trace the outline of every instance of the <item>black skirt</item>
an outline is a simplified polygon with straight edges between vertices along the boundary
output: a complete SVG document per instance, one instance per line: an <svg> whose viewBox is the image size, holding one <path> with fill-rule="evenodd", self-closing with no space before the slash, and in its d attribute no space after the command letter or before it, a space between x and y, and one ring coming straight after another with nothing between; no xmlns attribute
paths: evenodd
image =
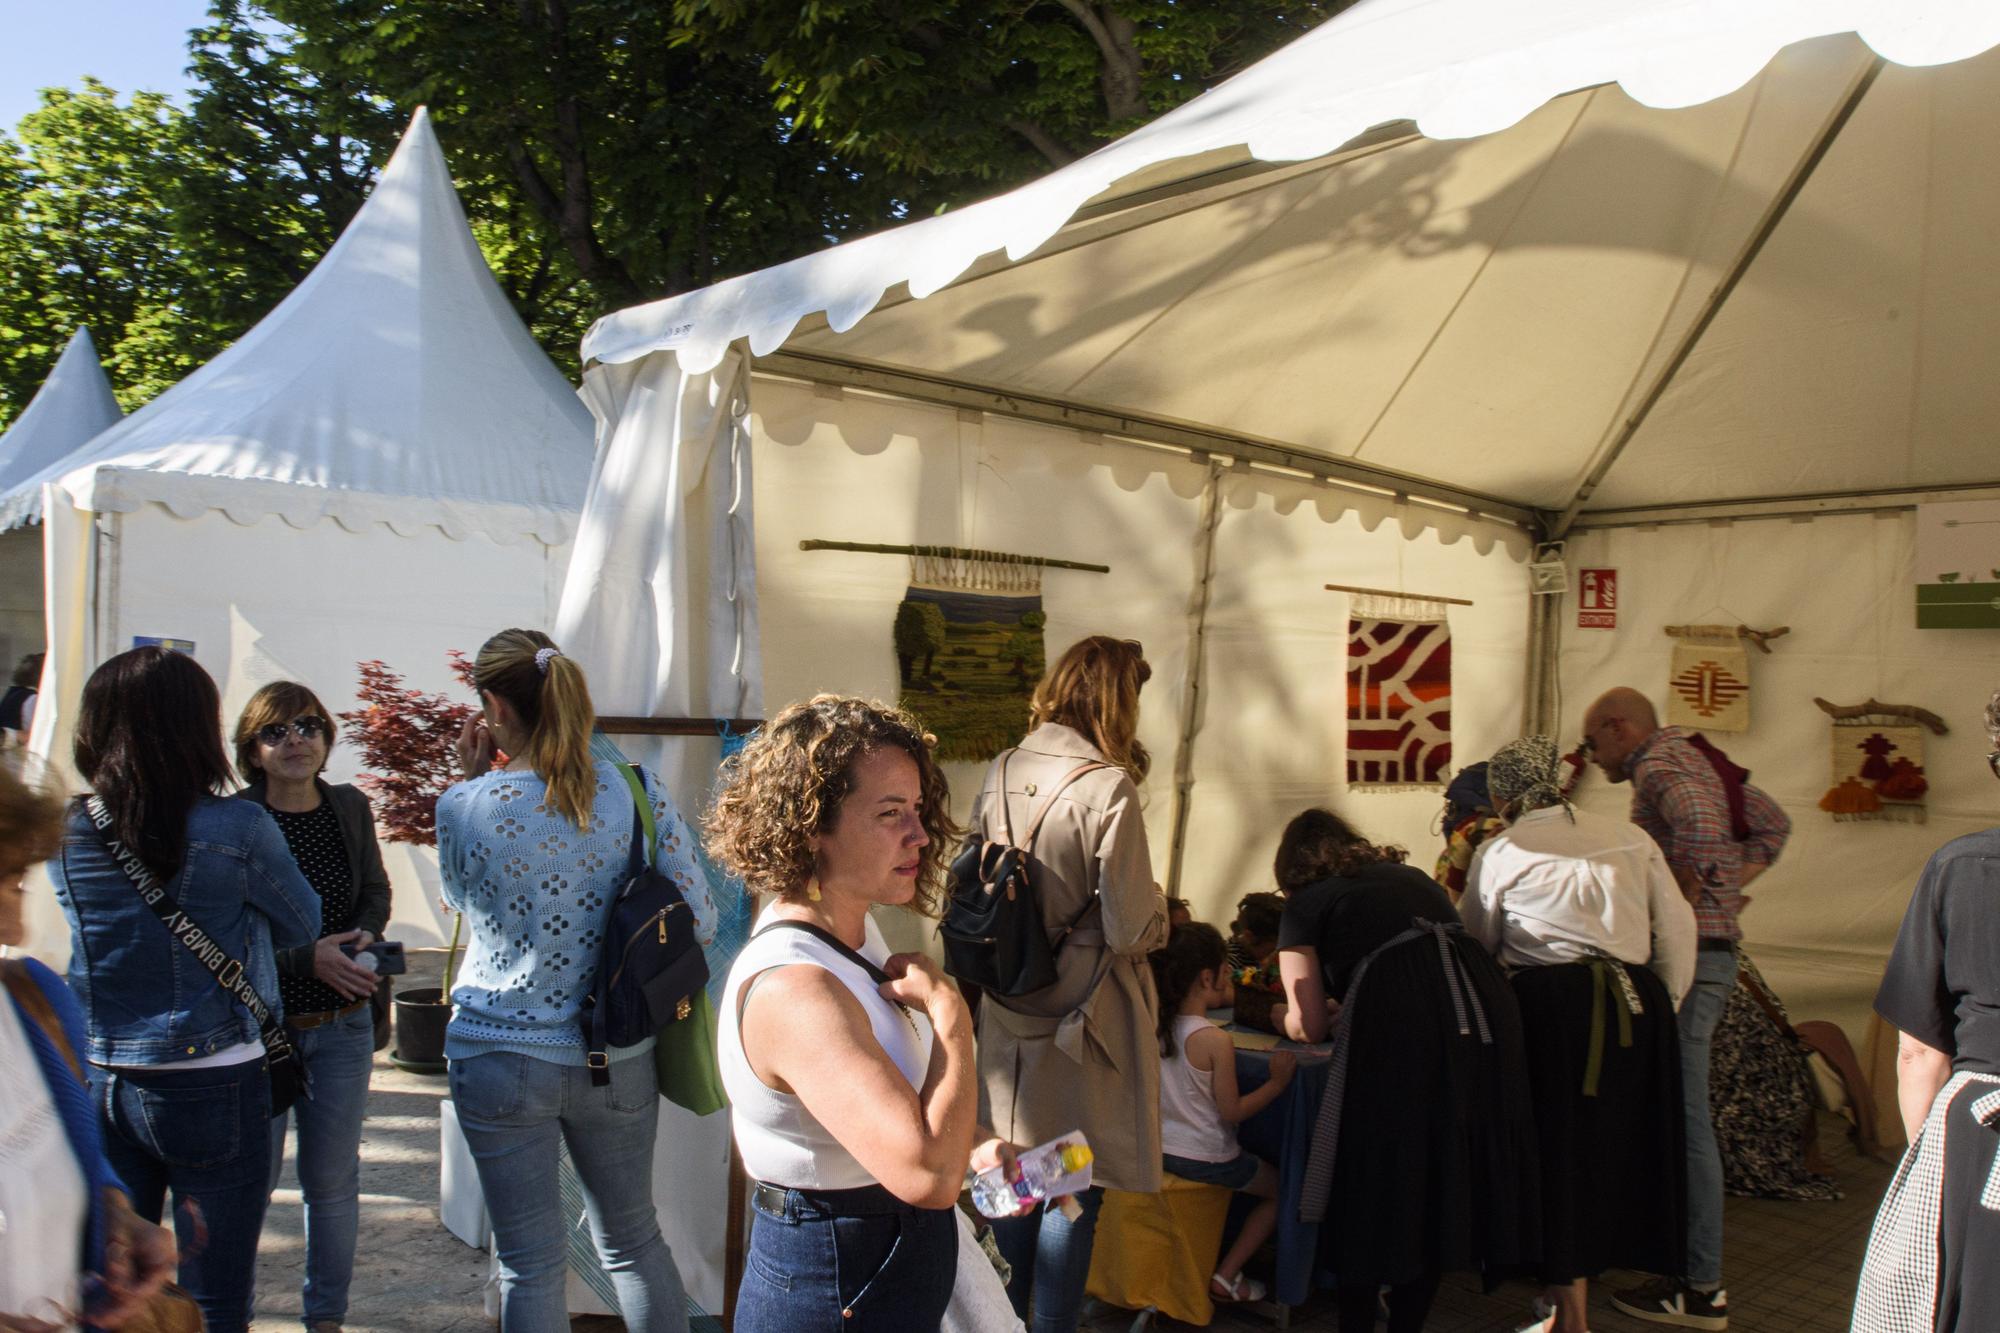
<svg viewBox="0 0 2000 1333"><path fill-rule="evenodd" d="M1524 969L1511 978L1521 1015L1539 1139L1542 1195L1541 1281L1559 1285L1616 1267L1669 1275L1682 1273L1686 1224L1685 1150L1677 1020L1670 996L1661 980L1646 966L1625 966L1642 1010L1632 1015L1614 969L1576 963Z"/></svg>
<svg viewBox="0 0 2000 1333"><path fill-rule="evenodd" d="M1342 1281L1396 1285L1439 1272L1473 1270L1497 1276L1532 1267L1539 1254L1540 1224L1537 1149L1518 1009L1503 973L1475 940L1457 934L1451 942L1484 1012L1491 1042L1463 1033L1436 940L1429 935L1388 949L1371 961L1355 1001L1348 1070L1328 1209L1320 1230L1321 1260Z"/></svg>

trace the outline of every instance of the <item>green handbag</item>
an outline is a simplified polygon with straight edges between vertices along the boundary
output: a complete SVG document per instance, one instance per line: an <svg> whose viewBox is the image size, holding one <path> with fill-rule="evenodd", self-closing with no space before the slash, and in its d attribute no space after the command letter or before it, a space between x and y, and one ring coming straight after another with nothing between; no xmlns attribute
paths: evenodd
<svg viewBox="0 0 2000 1333"><path fill-rule="evenodd" d="M728 1103L720 1081L716 1050L717 1017L705 988L692 995L688 1016L669 1024L658 1032L653 1056L660 1095L700 1117L725 1108Z"/></svg>

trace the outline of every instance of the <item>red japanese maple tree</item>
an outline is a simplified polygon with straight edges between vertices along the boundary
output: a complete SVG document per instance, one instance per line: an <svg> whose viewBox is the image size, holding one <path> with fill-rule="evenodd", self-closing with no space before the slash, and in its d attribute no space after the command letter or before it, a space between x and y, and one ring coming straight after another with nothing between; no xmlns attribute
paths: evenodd
<svg viewBox="0 0 2000 1333"><path fill-rule="evenodd" d="M404 686L404 677L380 660L358 662L360 708L340 714L369 771L358 777L358 785L369 795L377 820L389 841L435 846L435 807L439 796L461 777L453 746L465 721L479 711L472 705ZM446 655L453 673L470 688L472 662L456 648Z"/></svg>

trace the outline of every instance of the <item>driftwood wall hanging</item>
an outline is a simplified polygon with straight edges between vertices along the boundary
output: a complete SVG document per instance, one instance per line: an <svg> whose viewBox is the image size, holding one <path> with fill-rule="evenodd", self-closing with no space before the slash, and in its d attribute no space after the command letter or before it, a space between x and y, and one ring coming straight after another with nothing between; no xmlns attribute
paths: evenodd
<svg viewBox="0 0 2000 1333"><path fill-rule="evenodd" d="M1814 703L1831 717L1830 769L1832 785L1819 802L1820 808L1841 822L1881 820L1922 823L1927 819L1924 744L1926 732L1943 736L1949 728L1936 714L1913 706L1882 703L1872 698L1859 705L1841 706L1816 697Z"/></svg>

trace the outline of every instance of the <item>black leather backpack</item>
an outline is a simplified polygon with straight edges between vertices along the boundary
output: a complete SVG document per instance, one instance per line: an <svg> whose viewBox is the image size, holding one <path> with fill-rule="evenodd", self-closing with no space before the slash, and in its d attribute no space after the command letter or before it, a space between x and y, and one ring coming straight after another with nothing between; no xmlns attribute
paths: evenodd
<svg viewBox="0 0 2000 1333"><path fill-rule="evenodd" d="M1085 762L1064 775L1048 792L1018 846L1014 841L1008 810L1006 772L1011 749L1000 756L994 803L1001 835L990 840L983 829L973 829L950 866L948 903L940 928L947 975L1001 997L1015 997L1041 990L1056 981L1056 957L1064 941L1098 902L1094 894L1083 910L1051 939L1028 870L1038 833L1058 798L1072 783L1091 772L1115 766L1101 761Z"/></svg>

